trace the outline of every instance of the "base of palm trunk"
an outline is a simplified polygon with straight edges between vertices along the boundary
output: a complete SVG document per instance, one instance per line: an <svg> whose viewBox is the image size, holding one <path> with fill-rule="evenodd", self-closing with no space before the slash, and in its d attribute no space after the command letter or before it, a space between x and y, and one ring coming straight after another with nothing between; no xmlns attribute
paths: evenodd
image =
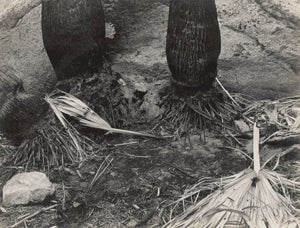
<svg viewBox="0 0 300 228"><path fill-rule="evenodd" d="M41 119L48 109L48 105L46 104L42 97L37 96L27 93L24 89L22 80L18 77L18 73L8 66L2 66L1 64L0 69L0 133L4 134L5 136L16 144L18 144L32 132L32 126Z"/></svg>
<svg viewBox="0 0 300 228"><path fill-rule="evenodd" d="M171 79L171 83L173 88L174 94L179 97L189 97L194 96L198 94L203 94L208 93L208 91L212 88L213 80L208 83L203 85L204 86L189 86L187 85L174 80L175 79Z"/></svg>
<svg viewBox="0 0 300 228"><path fill-rule="evenodd" d="M81 134L70 124L66 129L57 121L55 120L53 115L51 114L43 121L39 125L40 130L35 132L30 139L25 140L21 145L11 150L12 156L9 162L19 166L24 166L26 170L34 168L41 168L45 170L49 169L54 166L58 167L62 165L79 163L85 160L92 153L99 149L98 145L91 140Z"/></svg>
<svg viewBox="0 0 300 228"><path fill-rule="evenodd" d="M187 93L194 93L193 96L178 97L178 88L176 88L165 98L164 105L165 113L164 111L163 120L173 124L173 130L180 135L194 131L199 133L203 133L207 130L211 130L218 133L223 134L222 132L227 131L234 133L239 131L233 127L233 122L236 117L240 115L242 108L234 103L218 88L214 88L206 92L185 89L183 91L187 96Z"/></svg>

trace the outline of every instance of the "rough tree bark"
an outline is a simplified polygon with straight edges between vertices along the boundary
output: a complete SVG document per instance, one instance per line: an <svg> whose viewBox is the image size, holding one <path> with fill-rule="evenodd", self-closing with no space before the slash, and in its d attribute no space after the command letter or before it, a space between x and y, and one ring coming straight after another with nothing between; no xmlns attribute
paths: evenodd
<svg viewBox="0 0 300 228"><path fill-rule="evenodd" d="M12 140L13 142L18 143L20 142L29 135L32 128L44 115L48 111L48 106L44 100L40 97L29 94L24 91L23 84L16 72L11 67L5 66L0 66L0 132L4 133L6 137Z"/></svg>
<svg viewBox="0 0 300 228"><path fill-rule="evenodd" d="M105 28L104 15L101 0L42 0L42 28L43 40L45 48L59 80L76 76L88 70L95 70L101 66L103 53L105 34Z"/></svg>
<svg viewBox="0 0 300 228"><path fill-rule="evenodd" d="M0 65L0 109L2 109L3 105L9 100L14 98L17 94L17 93L24 92L23 84L21 80L17 75L16 71L11 68L11 67L4 65Z"/></svg>
<svg viewBox="0 0 300 228"><path fill-rule="evenodd" d="M220 53L221 45L221 41L216 9L215 0L171 0L170 5L169 17L167 35L166 51L168 64L172 75L172 81L175 88L175 92L180 95L185 94L192 94L200 90L204 91L211 88L217 74L217 61Z"/></svg>

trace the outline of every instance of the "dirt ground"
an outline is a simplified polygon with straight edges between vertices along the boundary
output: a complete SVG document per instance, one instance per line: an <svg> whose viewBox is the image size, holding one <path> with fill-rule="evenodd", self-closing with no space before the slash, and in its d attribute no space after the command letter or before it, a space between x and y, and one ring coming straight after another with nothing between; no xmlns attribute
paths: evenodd
<svg viewBox="0 0 300 228"><path fill-rule="evenodd" d="M238 152L227 148L224 139L208 129L205 136L193 132L187 137L177 138L171 123L162 121L158 118L164 111L161 105L161 93L168 83L170 75L165 56L165 41L168 13L168 1L162 0L149 1L145 0L105 0L106 21L112 23L116 30L115 38L107 41L107 72L93 77L85 79L75 79L60 84L80 97L105 119L106 115L96 104L108 102L118 109L114 114L115 119L106 119L119 127L156 134L172 136L163 140L149 139L120 135L104 135L99 131L85 132L100 145L100 151L81 165L68 164L66 168L53 168L49 173L50 180L57 185L57 192L51 203L60 202L60 207L40 214L20 225L19 227L137 227L160 227L169 217L168 205L180 196L188 186L195 184L201 177L218 177L231 175L248 167L252 163ZM300 15L292 0L289 5L283 1L217 0L219 18L222 34L222 51L219 63L219 78L230 92L241 92L259 99L284 97L299 94L300 90L299 69L299 37ZM0 228L8 227L14 224L20 216L40 210L43 206L33 205L6 209L7 213L0 212ZM104 160L108 167L91 189L89 187L95 173ZM290 157L280 164L279 170L291 177L295 176L290 167ZM1 177L1 184L15 172L22 171L22 167L5 167L5 171ZM284 147L264 149L263 158L267 157L275 151L282 151ZM105 77L112 77L111 81L118 85L105 85ZM2 165L7 155L3 154L0 159ZM251 139L244 143L251 146ZM99 88L103 89L103 83L106 89L100 92Z"/></svg>

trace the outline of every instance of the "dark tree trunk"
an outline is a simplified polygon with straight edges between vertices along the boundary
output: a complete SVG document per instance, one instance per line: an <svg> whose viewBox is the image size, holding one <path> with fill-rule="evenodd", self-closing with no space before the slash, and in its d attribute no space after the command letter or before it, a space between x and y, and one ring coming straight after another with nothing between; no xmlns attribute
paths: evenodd
<svg viewBox="0 0 300 228"><path fill-rule="evenodd" d="M33 95L27 94L24 90L22 82L18 77L16 72L12 68L5 66L0 66L0 132L4 133L8 138L17 143L19 142L28 135L34 125L41 119L48 109L48 106L42 98Z"/></svg>
<svg viewBox="0 0 300 228"><path fill-rule="evenodd" d="M166 51L168 64L172 75L172 80L176 93L192 93L200 90L204 91L211 88L217 74L217 61L220 53L221 43L220 32L217 17L216 5L214 0L171 0L170 6L168 26Z"/></svg>
<svg viewBox="0 0 300 228"><path fill-rule="evenodd" d="M45 48L59 80L76 76L88 70L95 70L102 65L103 51L104 47L105 31L104 13L102 7L101 0L42 0L42 28L43 40Z"/></svg>
<svg viewBox="0 0 300 228"><path fill-rule="evenodd" d="M14 98L17 94L24 91L22 80L18 77L16 71L14 71L11 67L4 65L0 65L0 109L3 107L4 103L5 103L9 100Z"/></svg>

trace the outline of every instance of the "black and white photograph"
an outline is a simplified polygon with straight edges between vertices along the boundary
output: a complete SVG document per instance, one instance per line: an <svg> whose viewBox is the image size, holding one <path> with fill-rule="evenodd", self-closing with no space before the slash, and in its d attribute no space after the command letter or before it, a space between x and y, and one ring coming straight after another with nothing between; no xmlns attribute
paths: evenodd
<svg viewBox="0 0 300 228"><path fill-rule="evenodd" d="M0 228L300 228L300 0L0 0Z"/></svg>

